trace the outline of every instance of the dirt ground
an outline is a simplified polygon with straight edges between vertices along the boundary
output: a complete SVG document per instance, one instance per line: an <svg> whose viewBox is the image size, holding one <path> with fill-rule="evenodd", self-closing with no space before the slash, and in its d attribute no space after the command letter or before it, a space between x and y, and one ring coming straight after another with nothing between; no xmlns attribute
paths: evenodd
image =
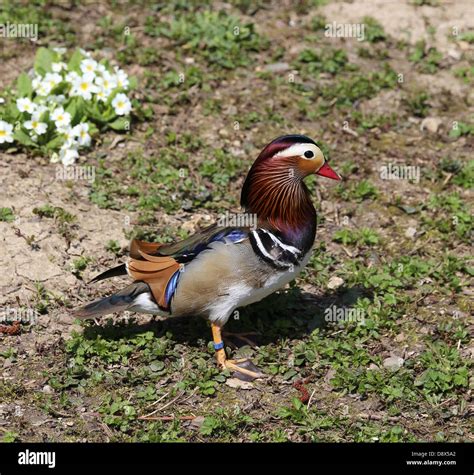
<svg viewBox="0 0 474 475"><path fill-rule="evenodd" d="M0 326L0 441L473 441L472 430L472 266L472 159L474 127L474 3L467 1L239 1L198 6L179 1L129 6L116 2L85 6L65 2L27 3L15 12L8 3L0 7L0 21L39 21L41 35L36 43L1 38L0 90L11 85L19 73L32 67L38 46L82 47L98 57L109 57L140 81L134 96L154 114L136 119L129 134L101 133L78 164L96 166L96 182L57 179L57 165L22 150L0 149L1 207L11 209L15 219L0 221L0 308L35 310L36 322ZM319 222L314 255L300 279L276 295L246 309L227 327L234 332L257 332L246 339L228 338L230 352L250 356L268 376L246 385L216 370L207 323L194 319L161 322L145 315L127 314L81 323L71 317L70 309L124 286L123 278L87 286L94 275L125 260L129 239L134 236L168 241L184 237L215 219L227 209L236 210L245 174L261 148L273 138L286 133L305 133L321 143L344 180L341 185L319 178L310 182ZM370 23L367 39L325 37L325 23ZM381 166L418 166L420 180L383 180ZM366 322L326 323L327 310L333 307L358 309ZM227 32L234 25L253 25L235 53ZM74 215L68 220L62 211L48 218L37 211L47 204ZM206 24L205 11L225 13ZM175 81L180 72L185 72L184 85ZM463 124L462 133L453 132L454 123ZM185 33L175 26L181 20Z"/></svg>

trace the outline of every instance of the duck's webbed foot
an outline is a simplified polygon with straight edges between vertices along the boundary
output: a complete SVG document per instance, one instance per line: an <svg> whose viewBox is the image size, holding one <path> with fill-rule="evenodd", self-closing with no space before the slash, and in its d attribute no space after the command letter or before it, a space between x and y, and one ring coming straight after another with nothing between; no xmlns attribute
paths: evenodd
<svg viewBox="0 0 474 475"><path fill-rule="evenodd" d="M233 376L244 381L252 381L258 378L262 378L264 375L254 363L250 359L227 360L221 334L221 328L217 325L211 322L212 334L213 332L214 347L216 351L216 356L218 364L223 370L227 369L233 372Z"/></svg>

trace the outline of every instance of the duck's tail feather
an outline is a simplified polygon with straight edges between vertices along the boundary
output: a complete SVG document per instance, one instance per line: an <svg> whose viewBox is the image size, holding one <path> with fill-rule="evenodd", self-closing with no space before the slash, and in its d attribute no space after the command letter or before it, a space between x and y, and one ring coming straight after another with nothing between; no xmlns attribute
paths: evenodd
<svg viewBox="0 0 474 475"><path fill-rule="evenodd" d="M82 319L88 319L97 317L108 314L125 310L129 307L132 306L137 296L145 292L150 292L150 287L144 282L135 282L118 292L108 297L97 300L75 310L72 313L74 317Z"/></svg>
<svg viewBox="0 0 474 475"><path fill-rule="evenodd" d="M89 283L93 283L109 278L122 275L126 275L127 273L126 264L121 264L108 270L98 275L92 279Z"/></svg>

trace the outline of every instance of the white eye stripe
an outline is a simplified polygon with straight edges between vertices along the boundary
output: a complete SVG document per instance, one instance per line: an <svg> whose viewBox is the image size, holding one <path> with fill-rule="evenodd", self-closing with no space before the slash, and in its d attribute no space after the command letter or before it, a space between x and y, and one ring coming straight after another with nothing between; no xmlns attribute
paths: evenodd
<svg viewBox="0 0 474 475"><path fill-rule="evenodd" d="M279 157L287 157L300 156L308 160L312 160L319 156L319 157L323 157L321 150L316 145L309 143L298 143L291 146L286 149L279 152L274 156ZM304 155L308 151L313 152L313 156L309 158Z"/></svg>

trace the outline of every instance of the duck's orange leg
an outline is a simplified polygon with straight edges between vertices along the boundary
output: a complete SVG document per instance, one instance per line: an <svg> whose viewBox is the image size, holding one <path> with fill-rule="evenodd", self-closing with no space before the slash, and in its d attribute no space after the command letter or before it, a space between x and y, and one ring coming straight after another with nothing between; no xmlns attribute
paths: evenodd
<svg viewBox="0 0 474 475"><path fill-rule="evenodd" d="M217 361L221 369L228 369L238 374L234 375L240 379L248 381L263 377L263 375L250 360L246 359L234 360L227 360L221 333L221 327L214 323L211 323L212 332Z"/></svg>

